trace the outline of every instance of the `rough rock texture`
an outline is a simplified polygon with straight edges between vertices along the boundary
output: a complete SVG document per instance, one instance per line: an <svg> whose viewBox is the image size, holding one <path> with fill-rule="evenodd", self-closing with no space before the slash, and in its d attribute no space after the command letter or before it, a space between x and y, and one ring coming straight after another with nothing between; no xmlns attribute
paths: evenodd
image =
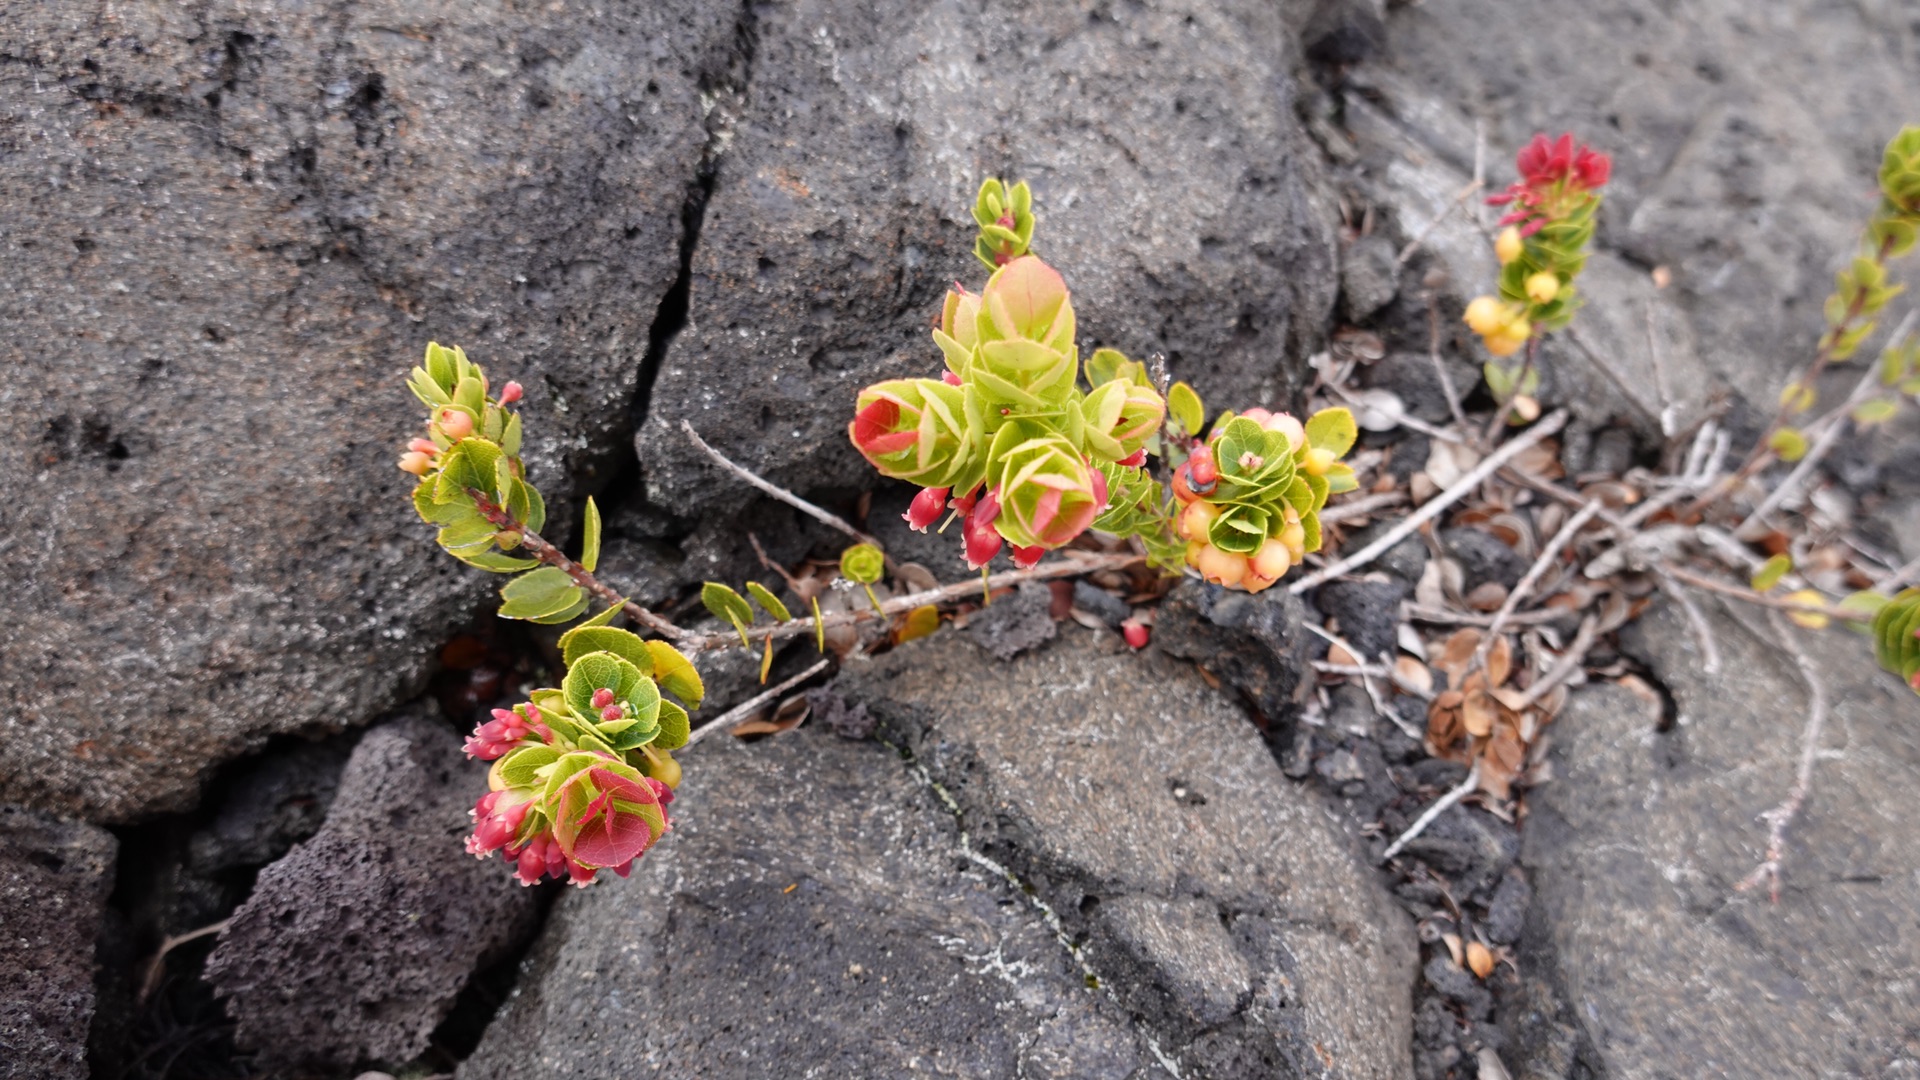
<svg viewBox="0 0 1920 1080"><path fill-rule="evenodd" d="M954 633L938 634L843 675L834 690L874 714L890 738L908 737L922 765L876 742L850 743L814 725L749 746L727 741L702 750L676 803L676 831L624 881L566 897L462 1080L600 1076L621 1067L723 1077L765 1075L1127 1077L1165 1075L1161 1059L1200 1077L1406 1077L1413 950L1410 927L1373 883L1316 797L1286 782L1239 712L1183 665L1104 649L1113 636L1072 629L1046 647L1003 664Z"/></svg>
<svg viewBox="0 0 1920 1080"><path fill-rule="evenodd" d="M228 1010L239 1022L238 1043L256 1053L261 1065L347 1066L368 1060L405 1061L419 1054L469 976L526 938L536 914L535 894L514 882L500 860L477 861L462 851L461 837L472 828L467 812L485 787L485 766L460 755L460 740L442 722L408 715L369 731L354 751L322 831L261 872L254 893L236 913L207 966L207 977L229 1001Z"/></svg>
<svg viewBox="0 0 1920 1080"><path fill-rule="evenodd" d="M1555 780L1532 795L1524 853L1536 892L1530 946L1553 956L1592 1058L1612 1080L1677 1076L1803 1077L1815 1075L1897 1077L1920 1076L1920 910L1912 886L1920 872L1920 836L1908 823L1913 791L1920 786L1920 705L1895 679L1877 672L1862 641L1842 631L1797 635L1821 673L1832 708L1810 798L1789 831L1785 885L1777 907L1760 892L1735 893L1733 886L1759 863L1766 846L1766 826L1755 818L1784 799L1793 781L1808 696L1790 657L1761 637L1772 632L1764 620L1708 605L1723 674L1709 677L1683 615L1663 602L1630 629L1627 642L1674 694L1678 724L1663 734L1645 701L1615 686L1579 691L1553 726Z"/></svg>
<svg viewBox="0 0 1920 1080"><path fill-rule="evenodd" d="M1299 599L1285 589L1273 589L1257 596L1187 579L1174 588L1157 611L1153 641L1158 648L1174 656L1189 659L1243 695L1268 722L1276 724L1291 718L1298 708L1296 696L1313 650L1324 650L1303 626L1305 611Z"/></svg>
<svg viewBox="0 0 1920 1080"><path fill-rule="evenodd" d="M14 807L0 807L0 906L6 913L0 948L0 1080L82 1080L89 1075L87 1059L88 1030L95 1008L95 941L112 881L116 843L111 834L84 824L61 821Z"/></svg>
<svg viewBox="0 0 1920 1080"><path fill-rule="evenodd" d="M1142 1032L1108 995L1088 987L1084 970L1039 909L993 865L971 854L951 812L894 751L876 742L850 742L812 724L751 746L716 739L689 757L690 775L674 804L675 830L622 881L614 877L560 901L512 996L459 1074L461 1080L546 1080L660 1073L714 1078L784 1076L1129 1077L1158 1072ZM972 650L949 634L945 645Z"/></svg>
<svg viewBox="0 0 1920 1080"><path fill-rule="evenodd" d="M1158 1034L1160 1045L1188 1074L1214 1077L1407 1076L1413 943L1410 925L1373 879L1319 797L1287 781L1243 715L1186 664L1126 650L1113 636L1072 628L1053 646L1006 664L938 637L897 650L840 681L848 697L862 700L952 794L976 843L1032 885L1085 943L1087 959L1120 999Z"/></svg>
<svg viewBox="0 0 1920 1080"><path fill-rule="evenodd" d="M188 805L206 770L284 730L364 723L422 677L433 640L470 612L489 582L436 553L408 506L393 450L420 418L398 378L431 338L463 343L475 358L527 385L533 474L559 498L623 437L651 324L678 271L682 208L708 142L699 91L733 52L736 5L698 2L551 9L430 0L346 0L265 8L229 0L9 0L0 3L0 227L11 287L0 291L0 396L17 432L0 447L0 533L24 539L0 555L13 617L0 622L0 787L16 800L109 821Z"/></svg>
<svg viewBox="0 0 1920 1080"><path fill-rule="evenodd" d="M1882 148L1906 118L1896 104L1920 96L1920 30L1906 5L1708 0L1678 8L1656 0L1631 0L1600 7L1574 0L1531 5L1519 20L1500 0L1470 0L1455 5L1400 5L1388 17L1388 46L1378 61L1349 71L1339 114L1358 145L1338 149L1360 157L1369 194L1390 209L1408 238L1427 229L1473 173L1476 119L1486 122L1488 179L1496 189L1512 179L1512 153L1537 131L1572 131L1613 154L1615 164L1595 254L1579 284L1591 301L1571 337L1547 348L1548 389L1598 423L1615 414L1647 424L1664 408L1651 350L1657 342L1675 421L1683 426L1706 408L1717 383L1768 407L1790 371L1805 362L1821 327L1820 307L1872 207L1872 180ZM1453 274L1449 289L1464 297L1486 290L1495 270L1489 243L1467 214L1454 212L1425 241ZM1668 266L1673 285L1656 290L1647 270ZM1619 377L1603 374L1596 356Z"/></svg>
<svg viewBox="0 0 1920 1080"><path fill-rule="evenodd" d="M1062 269L1074 291L1083 347L1108 343L1140 357L1158 351L1204 394L1248 404L1282 404L1298 386L1304 358L1324 331L1336 290L1333 202L1324 194L1319 156L1294 113L1293 38L1281 6L1244 0L1136 5L1021 3L982 12L967 4L897 0L877 5L809 1L755 7L746 83L720 95L723 109L737 110L693 261L690 324L665 356L638 442L649 496L660 504L714 506L731 493L675 427L685 417L733 459L796 489L869 484L871 475L844 435L856 390L880 378L937 374L941 364L927 327L948 284L985 276L972 255L971 201L983 177L1000 173L1033 183L1040 224L1035 250Z"/></svg>
<svg viewBox="0 0 1920 1080"><path fill-rule="evenodd" d="M294 843L312 836L322 826L338 789L341 777L359 733L346 733L315 743L298 742L277 748L251 763L226 792L211 820L190 838L187 863L194 873L210 874L269 863L283 856Z"/></svg>

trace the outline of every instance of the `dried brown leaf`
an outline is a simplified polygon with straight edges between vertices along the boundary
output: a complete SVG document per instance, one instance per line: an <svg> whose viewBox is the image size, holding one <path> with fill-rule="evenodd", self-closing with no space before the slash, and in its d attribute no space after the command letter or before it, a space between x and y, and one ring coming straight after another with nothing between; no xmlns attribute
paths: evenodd
<svg viewBox="0 0 1920 1080"><path fill-rule="evenodd" d="M1434 682L1433 674L1427 666L1411 656L1402 656L1396 659L1393 669L1393 680L1397 685L1418 696L1427 696L1432 693Z"/></svg>
<svg viewBox="0 0 1920 1080"><path fill-rule="evenodd" d="M1466 966L1479 978L1484 980L1493 972L1495 965L1495 958L1492 951L1476 940L1467 942L1465 949L1466 957Z"/></svg>
<svg viewBox="0 0 1920 1080"><path fill-rule="evenodd" d="M1462 723L1467 732L1477 738L1488 736L1492 731L1499 714L1498 705L1486 691L1476 690L1466 694L1461 707Z"/></svg>

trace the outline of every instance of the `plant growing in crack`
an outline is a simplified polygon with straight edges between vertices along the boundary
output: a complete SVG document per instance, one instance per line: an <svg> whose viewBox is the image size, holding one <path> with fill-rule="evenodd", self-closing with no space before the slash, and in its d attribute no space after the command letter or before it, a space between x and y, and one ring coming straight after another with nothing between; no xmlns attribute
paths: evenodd
<svg viewBox="0 0 1920 1080"><path fill-rule="evenodd" d="M705 688L690 656L736 644L761 651L760 680L768 681L778 642L809 633L826 654L829 629L898 620L890 639L905 641L938 627L940 605L1028 581L1123 568L1145 561L1171 572L1184 562L1214 582L1259 592L1320 546L1317 514L1330 494L1354 488L1354 472L1339 462L1358 432L1346 408L1326 409L1305 423L1260 409L1220 416L1205 439L1203 404L1184 383L1171 387L1176 415L1169 419L1164 377L1108 348L1080 361L1071 298L1061 275L1029 252L1034 226L1029 189L991 180L978 196L976 255L994 271L979 295L958 287L947 296L934 338L948 364L945 378L884 382L860 392L849 432L857 448L885 474L924 485L905 518L924 532L949 506L960 519L967 562L982 572L982 582L919 588L883 601L874 588L895 566L875 539L834 514L732 463L683 423L688 438L729 473L854 539L839 562L839 578L864 591L869 605L830 613L773 563L811 610L799 618L762 583L704 583L701 601L728 631L690 631L640 605L597 578L603 520L593 499L586 499L580 552L572 557L542 536L547 507L520 459L522 387L509 381L494 395L487 374L461 350L430 343L408 386L429 411L425 434L411 441L397 465L418 478L411 500L445 551L471 566L508 576L498 615L541 624L571 623L597 600L606 607L559 637L566 676L478 726L465 746L469 756L493 762L467 847L477 857L503 856L524 885L551 877L586 886L605 868L621 875L671 828L667 810L683 771L673 755L830 666L822 661L695 731L689 715L701 705ZM1130 549L1104 553L1076 550L1042 566L1044 553L1067 548L1091 528L1133 543ZM1148 456L1179 459L1169 485L1148 472ZM1015 569L994 575L986 564L1009 547ZM1129 623L1124 636L1136 649L1145 644L1144 626ZM612 626L623 615L658 640Z"/></svg>

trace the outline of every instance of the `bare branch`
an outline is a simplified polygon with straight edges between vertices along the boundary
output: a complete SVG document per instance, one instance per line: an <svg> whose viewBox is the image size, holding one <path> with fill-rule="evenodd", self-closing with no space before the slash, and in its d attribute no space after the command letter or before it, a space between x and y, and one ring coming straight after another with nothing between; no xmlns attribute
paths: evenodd
<svg viewBox="0 0 1920 1080"><path fill-rule="evenodd" d="M1546 673L1529 686L1522 698L1511 710L1517 714L1534 705L1578 670L1598 636L1598 619L1591 614L1583 619L1572 643Z"/></svg>
<svg viewBox="0 0 1920 1080"><path fill-rule="evenodd" d="M1482 666L1492 642L1549 568L1562 550L1572 542L1579 530L1595 517L1602 508L1601 502L1595 498L1566 522L1542 550L1531 567L1508 595L1501 608L1495 613L1475 657L1475 667Z"/></svg>
<svg viewBox="0 0 1920 1080"><path fill-rule="evenodd" d="M1707 619L1679 581L1663 568L1656 568L1660 586L1683 610L1700 645L1703 656L1702 671L1709 675L1717 674L1720 669L1720 657L1717 645L1717 640Z"/></svg>
<svg viewBox="0 0 1920 1080"><path fill-rule="evenodd" d="M1786 830L1802 807L1810 791L1820 741L1828 708L1825 690L1816 667L1778 613L1770 613L1769 618L1782 646L1793 657L1809 695L1807 720L1803 730L1801 750L1794 784L1785 801L1760 816L1769 823L1769 841L1765 860L1735 887L1737 891L1745 891L1764 883L1768 885L1771 903L1778 903L1785 853Z"/></svg>
<svg viewBox="0 0 1920 1080"><path fill-rule="evenodd" d="M1289 588L1296 595L1367 564L1469 493L1495 471L1522 452L1561 429L1567 421L1568 413L1563 408L1550 415L1494 452L1452 486L1434 497L1362 550L1293 583Z"/></svg>
<svg viewBox="0 0 1920 1080"><path fill-rule="evenodd" d="M1404 491L1395 490L1344 501L1337 506L1325 508L1320 512L1319 519L1323 525L1365 516L1377 510L1404 502L1407 497Z"/></svg>
<svg viewBox="0 0 1920 1080"><path fill-rule="evenodd" d="M560 569L580 587L609 604L619 605L627 616L636 622L677 641L683 641L691 637L689 633L601 582L583 566L568 557L554 545L512 518L511 514L477 489L468 489L478 511L492 524L504 531L518 532L522 537L521 544L528 555L547 565Z"/></svg>
<svg viewBox="0 0 1920 1080"><path fill-rule="evenodd" d="M884 550L882 545L872 536L856 528L844 519L764 479L732 461L704 441L688 420L682 420L680 426L691 441L717 463L733 475L766 494L861 542Z"/></svg>
<svg viewBox="0 0 1920 1080"><path fill-rule="evenodd" d="M1461 406L1459 396L1440 353L1440 338L1437 291L1429 291L1427 298L1429 325L1429 356L1450 410L1460 431L1470 433L1471 427Z"/></svg>
<svg viewBox="0 0 1920 1080"><path fill-rule="evenodd" d="M1411 841L1416 838L1440 815L1475 791L1478 785L1481 765L1477 759L1465 779L1457 786L1438 799L1425 811L1386 849L1379 861L1383 863L1392 859Z"/></svg>
<svg viewBox="0 0 1920 1080"><path fill-rule="evenodd" d="M691 733L687 741L675 752L683 752L711 733L727 729L751 715L766 704L827 669L832 663L831 658L823 658L804 671L766 690L729 710Z"/></svg>
<svg viewBox="0 0 1920 1080"><path fill-rule="evenodd" d="M1694 587L1734 598L1750 604L1786 611L1825 616L1829 618L1858 622L1871 622L1875 615L1871 612L1818 604L1761 594L1750 589L1716 580L1684 569L1669 563L1661 563L1658 570Z"/></svg>

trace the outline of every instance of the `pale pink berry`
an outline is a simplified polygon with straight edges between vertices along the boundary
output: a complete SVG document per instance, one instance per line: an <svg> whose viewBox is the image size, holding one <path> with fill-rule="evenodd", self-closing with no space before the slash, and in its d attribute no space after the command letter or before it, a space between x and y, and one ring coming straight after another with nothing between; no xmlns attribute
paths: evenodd
<svg viewBox="0 0 1920 1080"><path fill-rule="evenodd" d="M518 402L523 396L523 386L516 381L509 381L501 389L498 400L502 406Z"/></svg>

